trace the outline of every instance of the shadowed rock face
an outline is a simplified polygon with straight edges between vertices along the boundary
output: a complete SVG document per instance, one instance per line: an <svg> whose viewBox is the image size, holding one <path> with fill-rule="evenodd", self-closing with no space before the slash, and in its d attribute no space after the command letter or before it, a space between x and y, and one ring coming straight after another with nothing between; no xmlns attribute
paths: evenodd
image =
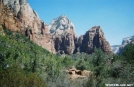
<svg viewBox="0 0 134 87"><path fill-rule="evenodd" d="M111 52L111 50L109 42L107 42L104 36L104 32L103 34L101 27L100 29L100 26L95 26L93 27L86 32L85 35L80 36L78 40L77 39L76 48L75 52L76 50L76 52L80 51L81 52L85 52L91 54L94 50L96 48L100 48L105 52Z"/></svg>
<svg viewBox="0 0 134 87"><path fill-rule="evenodd" d="M65 54L63 53L68 54L73 54L75 47L74 40L74 36L72 34L68 33L66 35L62 36L56 36L55 40L54 38L55 44L55 48L57 53L60 54Z"/></svg>

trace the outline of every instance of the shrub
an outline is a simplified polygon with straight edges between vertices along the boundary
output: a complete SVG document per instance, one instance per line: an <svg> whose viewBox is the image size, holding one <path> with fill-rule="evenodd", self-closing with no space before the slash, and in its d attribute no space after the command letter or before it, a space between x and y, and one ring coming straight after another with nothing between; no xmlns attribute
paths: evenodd
<svg viewBox="0 0 134 87"><path fill-rule="evenodd" d="M31 73L33 72L26 73L24 70L17 66L11 66L13 67L9 67L4 70L2 68L0 71L0 87L47 87L45 83L36 73Z"/></svg>
<svg viewBox="0 0 134 87"><path fill-rule="evenodd" d="M76 68L79 70L86 70L87 68L86 69L86 65L84 61L84 60L81 59L81 61L80 59L76 65Z"/></svg>

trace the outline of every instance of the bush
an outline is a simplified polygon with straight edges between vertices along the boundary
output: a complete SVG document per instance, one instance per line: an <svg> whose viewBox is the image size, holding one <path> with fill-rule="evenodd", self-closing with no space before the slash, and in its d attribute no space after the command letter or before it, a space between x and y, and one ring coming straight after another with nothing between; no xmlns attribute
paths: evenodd
<svg viewBox="0 0 134 87"><path fill-rule="evenodd" d="M13 67L9 67L4 70L2 68L0 71L0 87L47 87L44 81L40 78L39 77L36 73L31 73L33 72L26 73L24 70L17 66L11 66Z"/></svg>
<svg viewBox="0 0 134 87"><path fill-rule="evenodd" d="M62 62L65 67L69 67L73 64L73 60L67 56L64 57Z"/></svg>
<svg viewBox="0 0 134 87"><path fill-rule="evenodd" d="M84 60L79 60L77 64L76 63L76 68L79 70L86 70L87 68L85 63Z"/></svg>

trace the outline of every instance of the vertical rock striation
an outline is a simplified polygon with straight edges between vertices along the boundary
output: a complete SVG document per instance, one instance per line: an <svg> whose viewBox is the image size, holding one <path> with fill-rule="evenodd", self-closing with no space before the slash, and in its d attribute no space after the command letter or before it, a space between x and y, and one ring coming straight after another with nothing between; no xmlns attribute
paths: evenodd
<svg viewBox="0 0 134 87"><path fill-rule="evenodd" d="M111 50L109 42L107 41L106 40L104 36L104 34L101 28L99 27L101 26L95 26L93 27L86 32L85 35L80 36L76 44L76 50L74 51L79 52L77 51L82 52L83 52L91 54L94 50L95 48L99 48L103 50L105 52L111 52Z"/></svg>
<svg viewBox="0 0 134 87"><path fill-rule="evenodd" d="M60 54L65 54L63 53L68 54L73 54L75 48L75 44L74 41L76 37L75 28L73 24L67 17L68 16L63 15L53 20L49 26L50 32L53 36L55 36L54 40L55 44L54 44L56 52Z"/></svg>

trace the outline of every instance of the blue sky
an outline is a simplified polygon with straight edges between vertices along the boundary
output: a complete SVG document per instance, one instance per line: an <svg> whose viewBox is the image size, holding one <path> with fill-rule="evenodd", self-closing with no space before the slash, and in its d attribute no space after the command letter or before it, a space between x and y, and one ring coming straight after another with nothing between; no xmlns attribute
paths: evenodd
<svg viewBox="0 0 134 87"><path fill-rule="evenodd" d="M43 21L48 25L49 25L52 20L62 15L67 15L68 18L74 23L77 35L79 36L83 34L87 31L92 27L96 25L98 25L102 28L106 38L110 43L110 45L120 45L122 41L123 38L128 37L134 35L134 0L28 0L28 1L31 6L38 14Z"/></svg>

